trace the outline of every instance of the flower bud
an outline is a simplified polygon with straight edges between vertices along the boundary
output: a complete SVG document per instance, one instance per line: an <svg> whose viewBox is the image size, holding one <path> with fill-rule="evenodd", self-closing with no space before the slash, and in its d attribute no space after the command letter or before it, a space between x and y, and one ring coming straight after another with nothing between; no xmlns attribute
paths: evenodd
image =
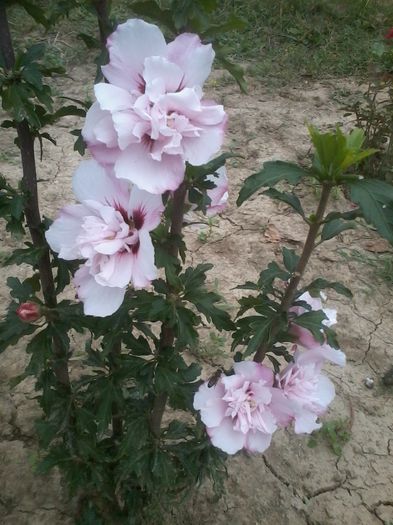
<svg viewBox="0 0 393 525"><path fill-rule="evenodd" d="M31 302L22 303L17 309L16 312L21 321L28 323L36 321L42 316L41 308L39 304Z"/></svg>

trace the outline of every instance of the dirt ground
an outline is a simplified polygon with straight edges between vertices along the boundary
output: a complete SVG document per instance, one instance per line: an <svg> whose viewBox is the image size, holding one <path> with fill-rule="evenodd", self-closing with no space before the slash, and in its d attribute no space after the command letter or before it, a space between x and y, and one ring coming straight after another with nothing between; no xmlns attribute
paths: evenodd
<svg viewBox="0 0 393 525"><path fill-rule="evenodd" d="M212 499L209 487L202 487L176 518L176 522L192 525L212 524L245 525L328 525L339 524L354 525L393 524L393 391L382 387L380 378L393 362L393 301L392 288L376 276L373 268L360 261L389 249L371 230L360 227L353 232L346 232L319 247L310 265L306 279L318 276L342 282L354 292L354 301L333 294L329 294L329 306L338 309L338 332L342 348L347 354L348 362L345 368L327 367L329 375L335 383L337 395L325 419L345 418L351 421L350 439L338 458L324 442L313 449L308 447L308 437L295 435L286 431L278 431L274 436L272 445L266 454L253 456L242 454L230 459L226 496L218 502ZM263 161L275 159L304 161L310 151L305 121L325 128L343 119L334 96L342 90L354 89L356 84L346 81L329 81L272 91L251 80L248 95L241 95L235 83L217 72L206 90L225 105L229 118L226 146L245 157L231 162L228 167L230 186L230 204L226 212L209 227L188 226L185 230L192 263L211 261L216 265L211 274L211 285L219 288L234 313L239 292L232 287L254 278L274 257L279 258L281 241L288 247L301 248L306 228L289 207L259 196L236 208L235 201L243 179L261 167ZM28 378L14 388L10 387L9 381L23 371L27 359L22 347L8 349L0 358L0 522L6 525L64 525L72 523L70 506L64 497L58 476L38 477L32 474L37 451L33 423L39 411L35 403L33 383ZM42 212L52 218L64 202L71 199L71 176L81 157L72 150L73 139L67 131L79 126L77 120L68 117L53 132L58 145L45 144L44 160L39 164ZM15 183L20 175L18 152L8 131L2 131L0 138L0 171ZM95 73L76 67L62 89L66 95L85 97ZM229 341L209 339L205 334L203 355L208 367L228 360ZM4 313L8 300L8 291L4 280L10 275L26 276L27 268L1 268L0 313ZM313 187L302 186L297 191L310 211L315 207L316 197ZM16 244L2 229L0 233L0 256L10 251ZM343 210L350 205L338 194L331 205ZM369 376L376 381L373 389L366 388L364 381ZM357 251L358 258L344 257L343 252Z"/></svg>

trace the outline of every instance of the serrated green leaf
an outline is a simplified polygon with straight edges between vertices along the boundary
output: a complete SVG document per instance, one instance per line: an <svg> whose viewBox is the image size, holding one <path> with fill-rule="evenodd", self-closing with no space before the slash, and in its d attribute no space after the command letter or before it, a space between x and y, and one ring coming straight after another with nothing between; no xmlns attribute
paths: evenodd
<svg viewBox="0 0 393 525"><path fill-rule="evenodd" d="M291 273L295 272L297 265L298 265L299 257L294 250L287 249L286 247L283 247L282 252L283 250L283 260L285 268Z"/></svg>
<svg viewBox="0 0 393 525"><path fill-rule="evenodd" d="M300 201L297 196L292 193L284 192L280 192L274 188L270 188L262 193L273 199L278 200L284 202L289 205L304 219L305 215Z"/></svg>
<svg viewBox="0 0 393 525"><path fill-rule="evenodd" d="M350 184L351 199L358 204L366 221L375 227L382 237L393 243L393 186L385 182L373 179L356 180Z"/></svg>
<svg viewBox="0 0 393 525"><path fill-rule="evenodd" d="M199 166L194 166L190 164L186 163L186 175L188 179L192 181L204 178L208 175L214 174L219 168L225 165L226 160L230 158L239 157L239 155L228 152L226 152L213 159L207 163Z"/></svg>
<svg viewBox="0 0 393 525"><path fill-rule="evenodd" d="M323 343L324 341L324 335L322 330L325 326L321 323L328 318L322 310L318 311L312 311L306 312L302 314L291 319L291 322L306 329L310 331L314 337L318 342Z"/></svg>
<svg viewBox="0 0 393 525"><path fill-rule="evenodd" d="M314 296L318 295L320 291L328 288L333 289L337 293L345 296L352 299L353 295L352 292L345 286L338 282L333 282L320 278L313 281L299 292L300 295L306 291L309 291L310 294Z"/></svg>
<svg viewBox="0 0 393 525"><path fill-rule="evenodd" d="M345 221L338 219L334 219L324 224L321 234L321 240L326 241L333 238L342 232L348 230L356 228L356 223L352 221Z"/></svg>
<svg viewBox="0 0 393 525"><path fill-rule="evenodd" d="M264 163L263 168L261 171L252 175L246 179L240 192L237 201L237 206L239 206L246 200L263 187L273 187L279 182L284 180L292 184L296 184L304 177L308 175L308 172L296 164L280 161L270 161Z"/></svg>

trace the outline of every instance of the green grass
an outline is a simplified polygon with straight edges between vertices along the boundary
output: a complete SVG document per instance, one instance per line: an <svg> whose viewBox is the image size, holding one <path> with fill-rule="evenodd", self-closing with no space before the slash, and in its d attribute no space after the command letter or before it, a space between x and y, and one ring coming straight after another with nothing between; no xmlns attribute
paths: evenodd
<svg viewBox="0 0 393 525"><path fill-rule="evenodd" d="M371 60L371 48L373 43L381 39L393 22L393 2L389 0L222 0L214 21L218 23L233 13L243 18L248 26L242 31L228 33L223 42L232 58L250 64L249 72L267 84L282 85L306 79L319 79L328 77L359 76L365 75ZM87 3L82 7L72 10L68 19L62 19L55 28L46 33L37 29L32 19L16 6L10 10L10 24L17 41L41 39L47 42L54 55L58 54L66 65L84 63L96 54L93 50L88 52L78 35L82 33L97 35L97 26L94 12L86 7ZM112 0L112 17L120 22L132 16L132 0ZM44 7L52 4L53 0L40 0L39 4Z"/></svg>
<svg viewBox="0 0 393 525"><path fill-rule="evenodd" d="M384 0L224 0L222 10L223 14L233 12L247 20L247 28L240 33L233 33L226 38L226 44L232 56L239 60L252 62L251 72L260 79L280 85L306 78L319 79L331 76L364 75L371 60L371 47L374 42L381 39L389 27L393 26L393 2Z"/></svg>

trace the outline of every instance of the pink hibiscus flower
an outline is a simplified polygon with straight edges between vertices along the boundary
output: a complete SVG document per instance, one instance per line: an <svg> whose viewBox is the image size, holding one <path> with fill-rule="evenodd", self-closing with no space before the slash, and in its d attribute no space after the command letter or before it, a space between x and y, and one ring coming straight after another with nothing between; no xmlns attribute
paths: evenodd
<svg viewBox="0 0 393 525"><path fill-rule="evenodd" d="M341 366L344 366L346 361L345 354L340 350L336 350L326 343L322 344L315 339L311 331L292 322L290 324L289 333L296 337L296 342L301 346L309 350L317 348L322 348L325 352L327 359ZM326 300L326 296L322 294L318 297L312 297L308 292L304 292L296 301L303 301L310 305L312 311L323 311L327 318L323 322L324 325L328 327L335 325L337 322L337 313L335 309L330 309L323 306L321 299ZM310 311L301 306L294 306L289 309L289 312L296 314L298 316L308 311Z"/></svg>
<svg viewBox="0 0 393 525"><path fill-rule="evenodd" d="M83 301L85 314L97 316L107 316L116 311L122 303L127 286L130 282L137 287L145 287L156 277L156 269L154 263L154 251L149 232L159 224L163 207L161 197L157 195L152 195L124 181L111 177L107 170L93 160L82 162L74 175L73 188L76 197L81 203L64 207L57 218L46 233L47 240L51 248L65 260L86 259L85 263L75 274L75 283L78 288L78 296Z"/></svg>
<svg viewBox="0 0 393 525"><path fill-rule="evenodd" d="M325 361L325 356L323 350L319 349L303 352L295 351L294 356L294 361L287 366L276 378L277 385L282 391L286 398L293 403L294 409L293 416L295 433L309 433L321 427L321 423L317 423L317 419L320 415L324 414L328 406L335 397L335 389L333 384L328 377L321 374L321 369Z"/></svg>
<svg viewBox="0 0 393 525"><path fill-rule="evenodd" d="M184 33L167 45L159 28L140 20L133 19L121 24L109 38L107 45L111 62L101 69L110 84L102 83L95 86L96 101L88 112L82 134L91 152L100 163L113 166L116 177L130 180L142 189L157 194L176 189L183 180L186 161L194 165L204 164L220 149L223 139L226 117L223 107L202 99L202 86L210 72L214 54L211 45L203 45L197 35Z"/></svg>
<svg viewBox="0 0 393 525"><path fill-rule="evenodd" d="M208 434L214 446L229 454L233 454L244 448L251 452L262 452L269 447L273 434L278 427L278 420L283 418L282 413L291 412L290 403L278 389L273 388L273 371L258 363L251 361L243 361L234 365L235 374L230 376L222 376L214 386L209 388L207 383L202 384L194 398L194 408L200 411L202 422L206 425Z"/></svg>

